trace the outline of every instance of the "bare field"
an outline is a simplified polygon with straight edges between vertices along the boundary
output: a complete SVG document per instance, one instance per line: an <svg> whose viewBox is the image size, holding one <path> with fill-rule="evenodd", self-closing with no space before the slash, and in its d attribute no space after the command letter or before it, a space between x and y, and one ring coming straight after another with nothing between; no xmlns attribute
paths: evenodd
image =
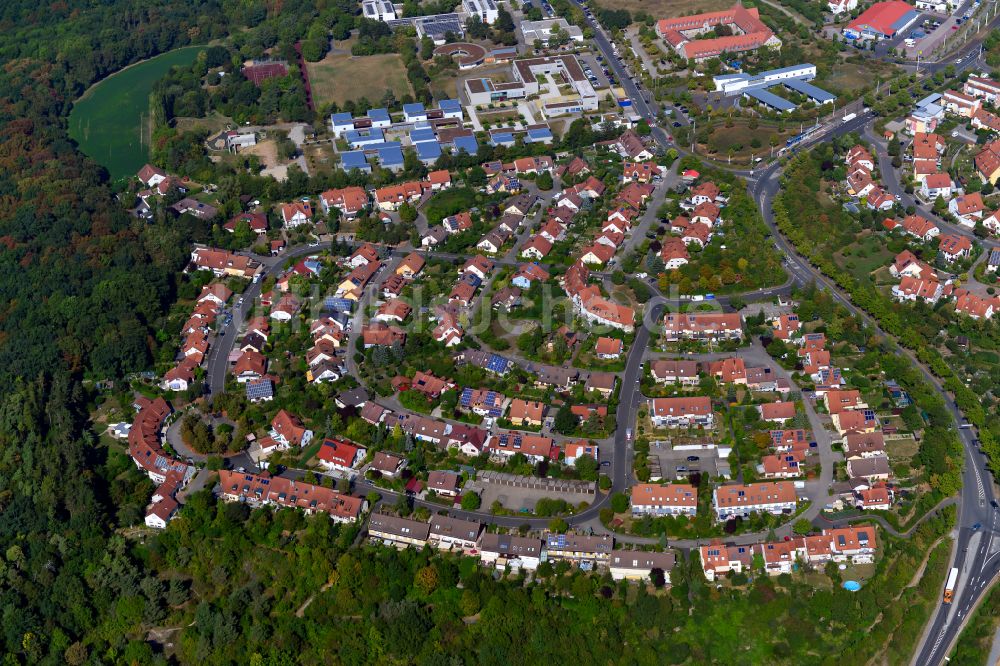
<svg viewBox="0 0 1000 666"><path fill-rule="evenodd" d="M358 57L333 53L317 63L307 63L308 70L314 98L317 106L327 103L334 103L342 104L350 100L358 100L364 97L377 104L387 90L391 90L397 98L413 93L406 77L406 71L398 54L386 54Z"/></svg>

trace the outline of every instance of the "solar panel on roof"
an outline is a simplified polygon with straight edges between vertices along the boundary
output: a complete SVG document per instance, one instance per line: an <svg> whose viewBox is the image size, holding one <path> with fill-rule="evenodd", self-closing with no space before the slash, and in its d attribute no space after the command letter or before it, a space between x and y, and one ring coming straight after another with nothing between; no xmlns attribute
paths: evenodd
<svg viewBox="0 0 1000 666"><path fill-rule="evenodd" d="M460 404L464 407L469 407L471 403L472 389L467 387L468 388L464 388L460 398Z"/></svg>
<svg viewBox="0 0 1000 666"><path fill-rule="evenodd" d="M411 141L415 143L426 141L432 141L436 140L436 135L432 129L427 128L425 129L416 129L410 132Z"/></svg>
<svg viewBox="0 0 1000 666"><path fill-rule="evenodd" d="M461 136L454 139L453 143L455 151L460 151L462 150L471 155L478 153L478 143L475 137Z"/></svg>

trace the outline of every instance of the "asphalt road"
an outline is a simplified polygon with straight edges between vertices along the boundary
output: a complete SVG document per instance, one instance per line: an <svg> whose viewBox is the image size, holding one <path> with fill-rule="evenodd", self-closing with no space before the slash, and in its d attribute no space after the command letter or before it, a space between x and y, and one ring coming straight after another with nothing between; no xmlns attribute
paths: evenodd
<svg viewBox="0 0 1000 666"><path fill-rule="evenodd" d="M938 607L913 663L922 665L941 662L973 605L1000 569L1000 552L994 552L993 544L997 526L997 513L990 505L994 498L991 479L983 457L974 448L972 430L959 429L965 452L964 488L961 494L954 564L961 572L953 605ZM613 492L625 491L631 484L632 440L630 436L641 395L638 390L643 357L649 342L649 327L656 324L667 301L660 295L646 303L644 323L639 327L627 359L620 392L618 426L614 436L611 473ZM851 300L795 250L776 229L770 204L780 185L780 162L753 171L736 173L749 177L748 191L760 207L765 220L771 228L776 245L788 258L786 265L792 281L801 284L812 282L825 289L850 312L895 345L866 313L853 306ZM614 54L607 36L594 20L588 19L598 47L615 73L638 114L648 120L655 120L657 114ZM795 150L851 132L862 132L870 119L858 100L846 109L858 108L858 116L849 122L831 122ZM451 515L508 527L545 528L549 519L505 516L451 509ZM227 338L228 344L217 344L210 355L209 365L212 391L223 387L227 356L234 339ZM906 350L897 346L897 353L906 355L945 399L957 423L963 422L962 414L937 379ZM589 508L566 519L573 526L592 524L610 496L600 493ZM259 283L248 286L242 311L235 312L229 336L242 324L243 318L259 292ZM963 63L955 68L964 69L974 65L978 56L979 43L971 43L962 50ZM269 264L267 274L276 274L287 258L311 253L317 248L300 248ZM389 500L396 494L375 487L363 480L356 480L354 490L362 494L375 490ZM672 147L664 131L654 127L653 136L664 148ZM927 64L924 72L931 74L953 63L942 62ZM442 505L413 499L414 503L439 511ZM772 292L781 293L791 285L784 285ZM443 258L465 258L460 255L439 255ZM970 525L980 524L981 528L972 531ZM303 474L297 470L288 470L287 474Z"/></svg>
<svg viewBox="0 0 1000 666"><path fill-rule="evenodd" d="M972 429L958 429L965 451L965 462L953 566L958 567L960 574L952 605L939 605L915 654L913 663L922 666L943 662L961 629L962 623L992 580L1000 573L1000 542L993 548L997 527L997 511L990 505L994 501L993 482L984 457L976 451ZM909 351L902 348L878 326L874 320L851 303L850 299L794 249L777 230L770 204L779 187L780 163L775 162L755 173L751 172L748 189L771 229L777 246L788 259L786 267L796 281L802 283L812 281L826 290L850 312L862 320L888 340L920 370L924 377L943 397L957 424L963 423L964 418L954 401L937 379ZM597 44L617 74L638 113L649 121L656 117L613 53L604 32L592 21L588 21L594 29ZM871 117L861 106L861 99L846 107L844 113L857 107L857 117L848 122L833 122L796 147L796 151L850 132L863 132ZM930 75L951 65L959 72L977 66L980 53L980 41L971 41L950 58L925 65L924 74ZM665 133L657 129L652 135L664 148L669 146ZM624 473L616 469L615 488L624 479ZM630 404L623 394L621 404ZM999 17L992 22L994 28L1000 21ZM620 452L616 437L616 456Z"/></svg>

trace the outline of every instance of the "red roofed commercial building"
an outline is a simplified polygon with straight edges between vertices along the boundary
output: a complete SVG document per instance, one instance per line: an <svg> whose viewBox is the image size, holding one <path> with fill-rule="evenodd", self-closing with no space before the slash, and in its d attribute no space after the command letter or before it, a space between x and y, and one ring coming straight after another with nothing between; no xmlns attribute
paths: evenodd
<svg viewBox="0 0 1000 666"><path fill-rule="evenodd" d="M890 38L906 28L919 17L920 13L910 5L900 0L889 0L875 3L854 20L849 23L843 30L848 39L871 39L878 40Z"/></svg>
<svg viewBox="0 0 1000 666"><path fill-rule="evenodd" d="M681 57L698 62L727 53L738 53L755 50L762 47L780 48L781 40L776 37L771 29L760 20L758 10L754 8L745 8L741 5L737 4L729 9L657 21L656 31ZM730 27L732 35L713 38L697 38L721 25Z"/></svg>
<svg viewBox="0 0 1000 666"><path fill-rule="evenodd" d="M669 341L676 341L682 339L718 340L727 339L741 339L743 335L741 316L737 313L668 313L664 319L666 336Z"/></svg>
<svg viewBox="0 0 1000 666"><path fill-rule="evenodd" d="M713 494L713 503L718 520L724 521L734 517L746 517L755 512L778 514L795 511L797 496L792 482L780 481L779 482L729 485L717 487Z"/></svg>
<svg viewBox="0 0 1000 666"><path fill-rule="evenodd" d="M712 427L714 422L714 415L710 398L701 396L697 397L659 398L651 398L649 402L651 421L656 428L670 427L668 428L697 426Z"/></svg>
<svg viewBox="0 0 1000 666"><path fill-rule="evenodd" d="M697 488L687 484L659 485L651 484L637 484L631 488L631 500L632 512L633 516L650 515L660 516L667 515L684 515L695 516L697 508Z"/></svg>
<svg viewBox="0 0 1000 666"><path fill-rule="evenodd" d="M271 477L267 472L260 475L224 470L219 471L219 482L223 500L229 502L244 502L252 506L275 506L283 508L301 508L308 514L325 513L336 522L355 522L359 520L363 511L367 509L367 503L364 499L342 494L334 490L317 485L280 477Z"/></svg>

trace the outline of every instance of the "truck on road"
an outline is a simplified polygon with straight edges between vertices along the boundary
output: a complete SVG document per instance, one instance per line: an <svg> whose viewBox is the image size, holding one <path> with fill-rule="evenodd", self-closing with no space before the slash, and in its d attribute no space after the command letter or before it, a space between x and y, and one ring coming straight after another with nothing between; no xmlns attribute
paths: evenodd
<svg viewBox="0 0 1000 666"><path fill-rule="evenodd" d="M944 591L943 602L944 604L948 604L952 603L955 588L959 572L958 567L951 569Z"/></svg>
<svg viewBox="0 0 1000 666"><path fill-rule="evenodd" d="M842 121L844 123L850 122L852 120L857 117L857 113L850 113L843 116Z"/></svg>

